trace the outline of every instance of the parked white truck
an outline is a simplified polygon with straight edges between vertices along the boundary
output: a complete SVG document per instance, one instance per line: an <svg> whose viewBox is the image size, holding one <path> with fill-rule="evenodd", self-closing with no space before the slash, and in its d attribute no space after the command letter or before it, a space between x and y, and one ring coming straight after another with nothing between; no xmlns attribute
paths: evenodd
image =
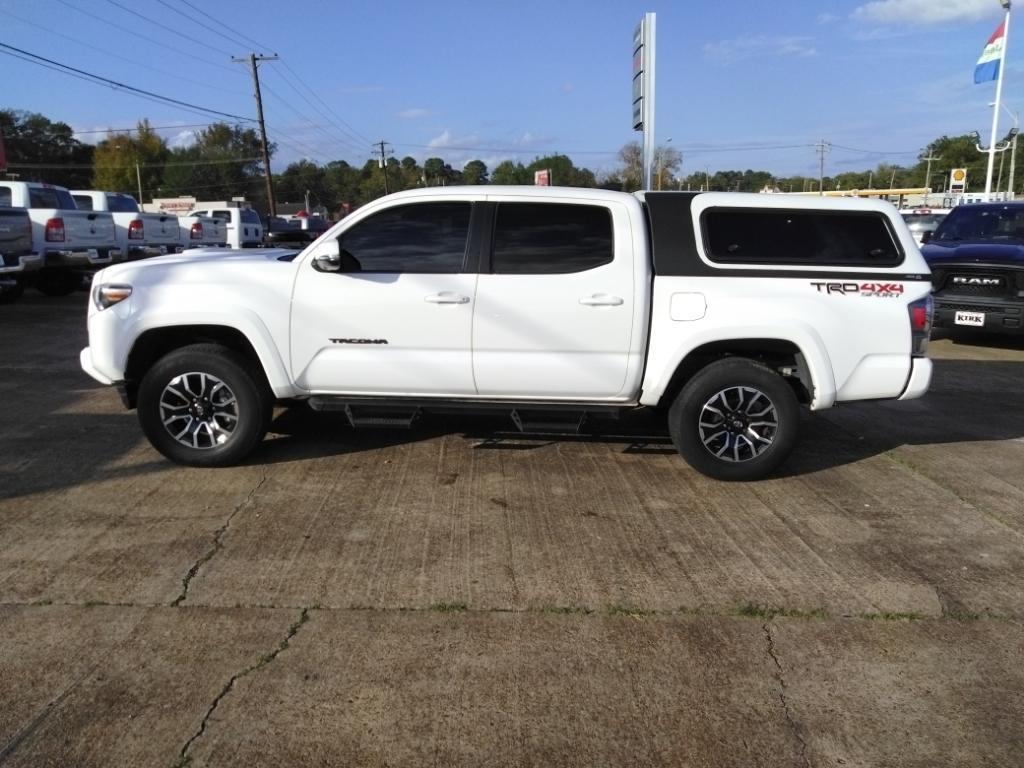
<svg viewBox="0 0 1024 768"><path fill-rule="evenodd" d="M94 277L88 320L89 346L81 352L80 364L96 381L117 386L155 448L177 463L205 466L230 465L250 453L264 437L275 401L305 401L316 410L343 410L353 425L410 424L419 413L457 409L506 411L525 431L557 412L604 415L642 407L663 409L674 444L693 467L712 477L730 480L761 478L779 466L797 441L800 405L816 411L850 400L919 398L928 388L932 367L925 355L931 320L929 271L897 211L887 203L866 200L713 193L619 193L596 190L496 186L424 189L393 194L359 209L302 251L218 252L192 257L169 257L108 268Z"/></svg>
<svg viewBox="0 0 1024 768"><path fill-rule="evenodd" d="M117 246L114 222L111 213L79 211L67 188L42 183L10 181L0 181L0 206L27 208L32 224L33 250L43 257L43 266L34 277L35 286L48 295L64 295L72 292L81 284L85 275L100 267L121 261L124 255Z"/></svg>
<svg viewBox="0 0 1024 768"><path fill-rule="evenodd" d="M71 194L79 210L111 212L114 220L119 248L129 261L174 253L181 249L179 225L176 215L141 212L134 197L121 193L92 190L71 190Z"/></svg>
<svg viewBox="0 0 1024 768"><path fill-rule="evenodd" d="M0 303L7 303L15 300L23 293L26 282L42 265L42 256L33 250L32 227L28 212L23 208L16 208L0 205Z"/></svg>

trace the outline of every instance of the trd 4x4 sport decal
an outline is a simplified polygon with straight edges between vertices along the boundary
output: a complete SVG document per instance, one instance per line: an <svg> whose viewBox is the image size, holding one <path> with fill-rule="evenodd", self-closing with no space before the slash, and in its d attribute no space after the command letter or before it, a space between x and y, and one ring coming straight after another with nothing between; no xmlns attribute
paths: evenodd
<svg viewBox="0 0 1024 768"><path fill-rule="evenodd" d="M819 293L846 295L853 294L864 296L887 297L893 297L901 295L904 291L904 287L901 283L843 282L817 282L813 281L809 284L814 286Z"/></svg>

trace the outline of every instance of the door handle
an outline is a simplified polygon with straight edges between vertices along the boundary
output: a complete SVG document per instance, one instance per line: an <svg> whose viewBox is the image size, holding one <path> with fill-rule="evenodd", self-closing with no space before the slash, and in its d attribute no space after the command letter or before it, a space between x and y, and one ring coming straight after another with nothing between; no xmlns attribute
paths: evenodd
<svg viewBox="0 0 1024 768"><path fill-rule="evenodd" d="M624 300L620 297L607 294L600 293L587 297L579 298L579 304L587 306L618 306L623 304Z"/></svg>
<svg viewBox="0 0 1024 768"><path fill-rule="evenodd" d="M446 291L424 297L424 301L437 304L464 304L469 303L470 299L468 296L457 294L453 292Z"/></svg>

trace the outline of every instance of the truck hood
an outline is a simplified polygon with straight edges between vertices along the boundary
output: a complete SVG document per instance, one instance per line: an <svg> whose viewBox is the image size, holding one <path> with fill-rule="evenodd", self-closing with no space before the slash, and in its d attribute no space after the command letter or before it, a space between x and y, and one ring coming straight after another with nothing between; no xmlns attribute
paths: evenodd
<svg viewBox="0 0 1024 768"><path fill-rule="evenodd" d="M245 250L218 248L198 248L187 250L180 254L169 255L111 266L98 273L93 282L126 282L134 284L154 284L162 282L226 282L235 285L248 282L248 276L282 267L291 268L291 262L299 251L292 249L251 249Z"/></svg>
<svg viewBox="0 0 1024 768"><path fill-rule="evenodd" d="M971 263L1004 264L1024 267L1024 244L1016 242L1010 243L976 242L972 243L968 242L951 247L929 244L924 245L921 249L922 254L930 265L941 265L947 263Z"/></svg>

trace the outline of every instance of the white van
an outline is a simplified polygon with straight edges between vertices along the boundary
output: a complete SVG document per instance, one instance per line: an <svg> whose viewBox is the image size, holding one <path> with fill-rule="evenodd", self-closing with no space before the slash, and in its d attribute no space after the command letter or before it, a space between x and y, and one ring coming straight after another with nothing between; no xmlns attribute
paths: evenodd
<svg viewBox="0 0 1024 768"><path fill-rule="evenodd" d="M247 207L216 207L214 208L197 208L189 213L190 216L207 216L220 219L225 222L227 230L227 243L230 248L240 249L262 247L263 243L263 227L260 217L254 209Z"/></svg>

